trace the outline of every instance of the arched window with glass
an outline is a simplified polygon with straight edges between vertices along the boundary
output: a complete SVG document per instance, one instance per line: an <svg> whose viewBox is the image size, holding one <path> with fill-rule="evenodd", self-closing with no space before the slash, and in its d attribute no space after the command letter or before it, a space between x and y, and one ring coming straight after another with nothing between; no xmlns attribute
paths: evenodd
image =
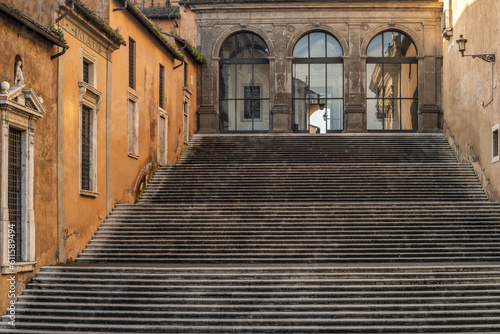
<svg viewBox="0 0 500 334"><path fill-rule="evenodd" d="M294 132L322 133L339 131L343 130L343 52L340 43L330 34L323 32L313 32L303 36L296 44L293 53L293 115Z"/></svg>
<svg viewBox="0 0 500 334"><path fill-rule="evenodd" d="M223 44L220 51L219 98L220 131L269 131L269 89L269 48L263 39L257 35L249 32L243 32L230 36Z"/></svg>
<svg viewBox="0 0 500 334"><path fill-rule="evenodd" d="M387 31L376 36L370 43L367 50L367 130L399 130L414 131L418 130L418 85L417 50L412 40L402 32L396 31Z"/></svg>

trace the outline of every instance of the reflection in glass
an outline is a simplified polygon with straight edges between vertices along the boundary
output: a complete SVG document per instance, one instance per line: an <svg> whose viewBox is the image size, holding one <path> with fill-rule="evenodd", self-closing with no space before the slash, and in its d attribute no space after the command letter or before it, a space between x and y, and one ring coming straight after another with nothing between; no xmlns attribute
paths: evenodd
<svg viewBox="0 0 500 334"><path fill-rule="evenodd" d="M293 53L293 56L297 58L305 58L309 57L309 35L306 35L299 40L295 46Z"/></svg>
<svg viewBox="0 0 500 334"><path fill-rule="evenodd" d="M228 38L223 44L220 51L219 88L219 99L220 131L269 131L269 58L269 50L263 39L252 33L239 33Z"/></svg>
<svg viewBox="0 0 500 334"><path fill-rule="evenodd" d="M326 57L326 34L324 33L312 33L308 36L310 36L310 56L311 58L315 57L322 58Z"/></svg>
<svg viewBox="0 0 500 334"><path fill-rule="evenodd" d="M417 53L414 43L405 35L397 31L390 31L381 34L374 38L368 47L367 74L367 129L372 130L418 130L417 116L418 112L418 78L416 57ZM374 56L380 52L383 56ZM387 58L393 58L390 62Z"/></svg>
<svg viewBox="0 0 500 334"><path fill-rule="evenodd" d="M330 35L326 35L327 37L327 57L342 57L342 49L339 42L332 36Z"/></svg>
<svg viewBox="0 0 500 334"><path fill-rule="evenodd" d="M334 98L343 99L343 64L327 64L327 98Z"/></svg>
<svg viewBox="0 0 500 334"><path fill-rule="evenodd" d="M330 131L338 131L343 129L343 70L342 49L339 43L334 37L322 32L316 32L303 36L296 44L293 54L295 58L293 66L293 88L294 132L323 133Z"/></svg>

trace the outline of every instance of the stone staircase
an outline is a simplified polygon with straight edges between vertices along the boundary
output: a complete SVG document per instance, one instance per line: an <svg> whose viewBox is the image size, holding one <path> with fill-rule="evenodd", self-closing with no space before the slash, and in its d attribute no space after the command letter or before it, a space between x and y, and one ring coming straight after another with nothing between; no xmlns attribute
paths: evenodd
<svg viewBox="0 0 500 334"><path fill-rule="evenodd" d="M438 134L378 134L371 135L258 135L195 136L178 165L161 167L137 205L118 205L102 225L74 265L44 267L23 292L16 305L16 328L0 325L0 333L372 333L500 333L500 205L488 201L470 165L457 163L444 137Z"/></svg>

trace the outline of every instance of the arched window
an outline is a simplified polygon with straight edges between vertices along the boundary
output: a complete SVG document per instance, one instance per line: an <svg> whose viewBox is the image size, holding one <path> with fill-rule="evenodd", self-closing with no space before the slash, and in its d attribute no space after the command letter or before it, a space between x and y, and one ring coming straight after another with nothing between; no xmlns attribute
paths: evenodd
<svg viewBox="0 0 500 334"><path fill-rule="evenodd" d="M398 31L387 31L376 36L370 43L367 50L367 130L418 130L418 90L417 53L416 47L409 37Z"/></svg>
<svg viewBox="0 0 500 334"><path fill-rule="evenodd" d="M252 33L245 32L236 34L228 38L223 44L220 51L219 98L220 131L269 131L269 49L262 38Z"/></svg>
<svg viewBox="0 0 500 334"><path fill-rule="evenodd" d="M339 42L332 36L323 32L313 32L302 37L294 47L293 56L293 98L294 132L326 133L343 129L343 68L342 49Z"/></svg>

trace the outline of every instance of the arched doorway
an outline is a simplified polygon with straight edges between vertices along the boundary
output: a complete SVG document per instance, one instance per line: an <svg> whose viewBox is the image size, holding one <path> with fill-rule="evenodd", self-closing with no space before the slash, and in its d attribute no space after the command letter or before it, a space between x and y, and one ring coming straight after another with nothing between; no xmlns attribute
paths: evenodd
<svg viewBox="0 0 500 334"><path fill-rule="evenodd" d="M414 43L407 35L398 31L386 31L373 38L367 49L367 130L395 130L418 131L418 84L417 51Z"/></svg>
<svg viewBox="0 0 500 334"><path fill-rule="evenodd" d="M269 131L269 111L270 107L269 98L270 89L269 70L269 50L264 40L256 34L248 32L242 32L231 36L222 44L219 55L220 59L219 78L219 128L220 132L229 131Z"/></svg>
<svg viewBox="0 0 500 334"><path fill-rule="evenodd" d="M339 42L330 34L323 32L312 32L302 37L296 44L293 51L293 94L292 98L293 106L293 128L294 132L322 133L339 131L343 130L343 61L342 57L343 51Z"/></svg>

